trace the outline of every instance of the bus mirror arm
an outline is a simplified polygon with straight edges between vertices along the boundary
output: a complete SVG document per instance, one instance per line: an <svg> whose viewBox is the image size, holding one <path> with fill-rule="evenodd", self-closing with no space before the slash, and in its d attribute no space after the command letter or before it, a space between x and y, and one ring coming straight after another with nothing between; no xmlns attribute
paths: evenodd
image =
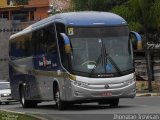
<svg viewBox="0 0 160 120"><path fill-rule="evenodd" d="M141 35L134 31L131 31L129 35L130 38L133 45L134 49L141 50L142 48L142 39Z"/></svg>
<svg viewBox="0 0 160 120"><path fill-rule="evenodd" d="M65 47L64 45L65 49L65 52L69 54L71 53L71 48L70 41L68 37L65 33L60 33L60 34L63 39L64 43Z"/></svg>

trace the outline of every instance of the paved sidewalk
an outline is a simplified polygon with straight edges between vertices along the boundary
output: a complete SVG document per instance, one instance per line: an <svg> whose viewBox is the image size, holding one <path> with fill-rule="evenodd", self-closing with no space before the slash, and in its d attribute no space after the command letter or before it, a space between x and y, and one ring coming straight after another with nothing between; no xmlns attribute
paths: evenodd
<svg viewBox="0 0 160 120"><path fill-rule="evenodd" d="M136 97L140 97L149 96L160 96L160 92L147 92L141 93L143 92L137 92Z"/></svg>

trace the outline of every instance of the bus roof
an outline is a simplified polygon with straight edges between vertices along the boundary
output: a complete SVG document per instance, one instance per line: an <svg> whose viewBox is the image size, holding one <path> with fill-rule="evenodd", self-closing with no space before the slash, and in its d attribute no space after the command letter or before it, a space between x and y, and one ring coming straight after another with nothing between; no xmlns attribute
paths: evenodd
<svg viewBox="0 0 160 120"><path fill-rule="evenodd" d="M46 25L53 23L54 21L58 22L63 23L68 26L112 26L123 25L127 25L127 22L121 17L113 13L105 12L99 12L89 11L85 11L83 12L74 12L62 13L51 16L31 25L23 30L11 36L10 39L14 38L21 35L25 34L40 28Z"/></svg>
<svg viewBox="0 0 160 120"><path fill-rule="evenodd" d="M109 26L120 25L125 23L126 25L126 21L121 17L115 14L106 12L95 12L89 11L91 12L87 11L89 12L76 12L66 13L58 14L57 13L56 18L61 19L63 19L66 25L77 26L86 26L101 25L105 25Z"/></svg>

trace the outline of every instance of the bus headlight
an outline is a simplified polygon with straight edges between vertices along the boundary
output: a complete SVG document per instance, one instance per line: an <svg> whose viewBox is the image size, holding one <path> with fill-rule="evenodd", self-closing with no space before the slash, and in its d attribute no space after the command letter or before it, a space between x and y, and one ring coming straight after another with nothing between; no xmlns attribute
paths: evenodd
<svg viewBox="0 0 160 120"><path fill-rule="evenodd" d="M89 83L88 83L77 81L72 82L74 83L74 85L82 87L85 87L89 85Z"/></svg>
<svg viewBox="0 0 160 120"><path fill-rule="evenodd" d="M74 75L69 74L69 76L68 76L70 80L76 80L76 76Z"/></svg>
<svg viewBox="0 0 160 120"><path fill-rule="evenodd" d="M132 78L134 79L129 80L125 82L124 81L125 86L127 86L135 82L135 78Z"/></svg>

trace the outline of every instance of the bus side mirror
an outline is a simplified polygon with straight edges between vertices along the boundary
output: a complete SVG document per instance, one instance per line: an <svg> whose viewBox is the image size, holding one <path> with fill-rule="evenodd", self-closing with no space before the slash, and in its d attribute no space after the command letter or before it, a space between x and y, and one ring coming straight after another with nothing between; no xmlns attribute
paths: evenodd
<svg viewBox="0 0 160 120"><path fill-rule="evenodd" d="M141 50L142 48L142 38L137 32L131 31L130 34L130 38L132 42L133 46L134 49Z"/></svg>
<svg viewBox="0 0 160 120"><path fill-rule="evenodd" d="M71 50L70 41L68 37L65 33L60 33L60 34L63 39L65 47L65 52L69 54L71 53Z"/></svg>

